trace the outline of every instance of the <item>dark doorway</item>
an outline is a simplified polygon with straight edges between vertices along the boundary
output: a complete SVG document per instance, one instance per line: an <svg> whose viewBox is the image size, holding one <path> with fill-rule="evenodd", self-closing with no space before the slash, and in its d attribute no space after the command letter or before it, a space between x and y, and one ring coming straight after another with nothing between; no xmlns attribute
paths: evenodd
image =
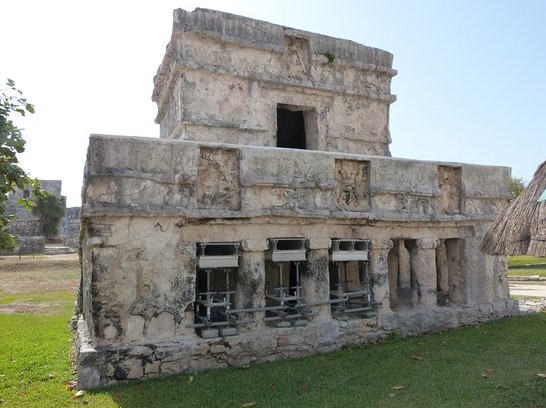
<svg viewBox="0 0 546 408"><path fill-rule="evenodd" d="M305 123L303 111L297 111L279 108L277 110L277 147L300 149L306 149Z"/></svg>

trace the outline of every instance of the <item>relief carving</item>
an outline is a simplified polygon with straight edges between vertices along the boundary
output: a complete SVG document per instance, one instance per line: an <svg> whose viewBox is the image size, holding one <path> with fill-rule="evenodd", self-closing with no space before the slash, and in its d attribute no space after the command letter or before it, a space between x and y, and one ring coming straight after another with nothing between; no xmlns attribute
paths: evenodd
<svg viewBox="0 0 546 408"><path fill-rule="evenodd" d="M309 74L310 56L309 40L295 37L287 36L285 38L285 51L282 57L282 60L287 70L293 74L305 76Z"/></svg>
<svg viewBox="0 0 546 408"><path fill-rule="evenodd" d="M234 150L206 148L202 148L199 161L197 183L197 200L198 208L203 209L219 209L240 210L240 187L238 179L238 152Z"/></svg>
<svg viewBox="0 0 546 408"><path fill-rule="evenodd" d="M370 198L368 180L368 162L348 160L336 160L335 167L335 178L337 183L336 194L336 201L339 208L349 211L369 211L370 207L369 198Z"/></svg>
<svg viewBox="0 0 546 408"><path fill-rule="evenodd" d="M282 207L293 208L297 205L293 202L292 195L295 189L275 188L271 190L272 196L272 207Z"/></svg>
<svg viewBox="0 0 546 408"><path fill-rule="evenodd" d="M456 167L438 166L438 183L439 195L437 200L438 206L438 212L446 214L460 214L460 202L461 180L461 169Z"/></svg>
<svg viewBox="0 0 546 408"><path fill-rule="evenodd" d="M429 199L421 196L400 193L396 195L397 201L395 211L408 214L433 214L434 210L431 204Z"/></svg>
<svg viewBox="0 0 546 408"><path fill-rule="evenodd" d="M272 208L285 209L297 211L307 211L324 210L328 209L329 197L329 192L311 188L275 188L265 191L261 201L264 203L270 203Z"/></svg>

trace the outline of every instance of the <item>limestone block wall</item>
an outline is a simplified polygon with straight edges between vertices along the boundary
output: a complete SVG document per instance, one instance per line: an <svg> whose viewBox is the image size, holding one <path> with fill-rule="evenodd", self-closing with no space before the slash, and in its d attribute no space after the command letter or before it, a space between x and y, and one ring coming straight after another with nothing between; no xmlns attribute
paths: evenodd
<svg viewBox="0 0 546 408"><path fill-rule="evenodd" d="M510 175L509 168L472 165L457 163L428 162L373 156L367 156L289 149L276 149L224 144L213 144L140 138L93 135L90 139L84 186L83 214L108 213L173 214L190 218L214 217L243 218L263 216L331 217L350 220L356 219L408 221L462 222L491 220L509 197L508 182ZM442 178L446 171L452 172L448 178Z"/></svg>
<svg viewBox="0 0 546 408"><path fill-rule="evenodd" d="M155 85L153 99L158 105L157 121L160 125L162 138L166 138L263 146L277 146L277 107L281 107L304 112L307 149L380 155L389 155L390 136L388 127L389 105L396 100L390 92L390 82L396 71L392 69L392 54L378 49L364 46L353 42L297 30L243 17L211 10L197 9L190 13L180 9L175 11L172 37L163 61L154 80Z"/></svg>
<svg viewBox="0 0 546 408"><path fill-rule="evenodd" d="M8 205L6 213L15 216L15 220L8 226L10 233L16 236L16 247L14 252L20 254L40 253L44 251L45 245L45 238L42 234L39 218L35 215L23 205L18 204L19 199L24 198L28 198L32 196L32 190L17 190L8 197ZM68 210L61 223L60 234L65 242L70 246L75 247L79 246L79 207ZM42 189L51 194L61 196L62 184L62 180L38 180Z"/></svg>
<svg viewBox="0 0 546 408"><path fill-rule="evenodd" d="M63 245L75 248L79 247L80 216L81 207L70 207L66 209L65 215L62 220L61 223L60 233L63 239Z"/></svg>
<svg viewBox="0 0 546 408"><path fill-rule="evenodd" d="M79 297L79 375L81 388L94 387L129 378L144 378L168 373L219 367L334 350L345 344L374 340L392 330L417 333L505 316L517 311L517 305L509 300L505 258L480 254L478 244L492 218L510 195L508 189L509 169L456 163L414 161L387 157L159 139L93 135L90 140L84 179L82 217L82 287ZM250 311L240 313L241 321L234 326L236 336L207 340L196 327L196 297L198 290L198 248L200 243L234 242L239 247L238 267L233 270L233 308ZM305 261L301 266L300 282L305 302L313 305L303 327L278 328L266 323L264 307L273 268L266 255L269 239L300 236L305 242ZM329 304L336 272L331 257L333 238L365 240L369 243L368 271L376 309L372 317L337 318L336 308Z"/></svg>
<svg viewBox="0 0 546 408"><path fill-rule="evenodd" d="M391 94L392 54L360 44L212 10L196 9L192 13L175 9L171 39L154 81L153 99L157 104L160 139L91 135L82 189L81 234L82 283L78 297L78 388L91 388L123 380L252 363L336 350L344 345L373 341L393 331L414 334L480 322L517 313L517 302L509 300L505 258L480 254L478 245L487 227L511 196L508 187L510 168L390 158L389 106L397 98Z"/></svg>
<svg viewBox="0 0 546 408"><path fill-rule="evenodd" d="M16 221L10 224L9 228L11 233L17 236L25 237L40 236L42 235L40 224L37 216L36 216L23 205L18 204L19 199L32 197L32 189L22 190L18 189L8 197L6 214L15 215ZM51 194L61 196L61 192L62 180L38 180L42 189Z"/></svg>

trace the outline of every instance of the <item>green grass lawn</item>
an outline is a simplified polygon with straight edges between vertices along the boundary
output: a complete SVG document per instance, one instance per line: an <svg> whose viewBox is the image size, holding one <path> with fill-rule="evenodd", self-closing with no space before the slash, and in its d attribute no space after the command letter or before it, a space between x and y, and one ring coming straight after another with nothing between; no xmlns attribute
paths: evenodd
<svg viewBox="0 0 546 408"><path fill-rule="evenodd" d="M71 378L72 374L69 357L70 343L70 335L67 324L69 315L65 314L41 315L18 314L8 315L0 315L0 351L0 393L1 407L47 407L66 406L70 398L70 392L66 390L63 384Z"/></svg>
<svg viewBox="0 0 546 408"><path fill-rule="evenodd" d="M546 277L546 258L540 258L524 255L518 256L509 256L508 259L508 276L530 276L537 275L541 277Z"/></svg>
<svg viewBox="0 0 546 408"><path fill-rule="evenodd" d="M507 319L477 327L468 327L443 333L405 339L397 339L369 346L348 348L336 353L311 357L300 360L289 360L253 366L245 369L225 369L142 382L138 381L87 393L73 400L75 391L67 389L66 383L74 377L70 363L70 333L68 329L69 313L58 312L47 314L28 314L0 315L0 391L1 407L69 407L81 405L99 407L240 407L253 402L256 407L537 407L546 407L546 379L536 375L546 372L546 355L544 348L546 333L546 312L534 316Z"/></svg>
<svg viewBox="0 0 546 408"><path fill-rule="evenodd" d="M427 336L396 340L365 347L348 348L337 353L255 366L247 369L227 369L154 381L153 385L148 382L117 387L99 393L110 396L122 407L152 407L156 401L161 401L161 407L241 407L252 402L257 407L546 407L546 379L536 376L546 370L546 356L543 350L546 331L546 313L533 317L503 320L495 323Z"/></svg>
<svg viewBox="0 0 546 408"><path fill-rule="evenodd" d="M509 267L516 267L520 266L529 265L546 264L546 258L542 258L529 256L527 255L515 255L513 256L509 256L508 259L508 263Z"/></svg>
<svg viewBox="0 0 546 408"><path fill-rule="evenodd" d="M546 379L536 375L546 373L546 313L525 317L506 319L476 327L468 327L436 334L405 339L397 337L385 342L361 347L346 348L337 353L315 356L300 360L288 360L252 366L245 369L225 369L145 381L137 381L85 393L79 397L67 385L74 377L71 361L71 336L69 324L75 293L71 291L46 293L0 293L0 309L16 302L43 305L28 312L18 306L12 314L0 314L0 407L76 407L80 406L106 408L185 407L318 407L445 407L546 408ZM71 279L79 273L75 268Z"/></svg>

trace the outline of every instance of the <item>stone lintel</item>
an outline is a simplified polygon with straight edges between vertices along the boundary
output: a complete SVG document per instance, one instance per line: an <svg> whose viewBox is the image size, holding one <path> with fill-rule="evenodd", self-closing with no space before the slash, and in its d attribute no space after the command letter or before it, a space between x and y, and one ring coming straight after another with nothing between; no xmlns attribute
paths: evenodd
<svg viewBox="0 0 546 408"><path fill-rule="evenodd" d="M331 246L331 240L328 238L324 239L314 238L310 238L308 241L308 249L312 250L323 249L329 249Z"/></svg>
<svg viewBox="0 0 546 408"><path fill-rule="evenodd" d="M268 245L267 240L263 239L246 239L241 241L241 247L242 251L247 252L260 252L264 251L268 249Z"/></svg>

